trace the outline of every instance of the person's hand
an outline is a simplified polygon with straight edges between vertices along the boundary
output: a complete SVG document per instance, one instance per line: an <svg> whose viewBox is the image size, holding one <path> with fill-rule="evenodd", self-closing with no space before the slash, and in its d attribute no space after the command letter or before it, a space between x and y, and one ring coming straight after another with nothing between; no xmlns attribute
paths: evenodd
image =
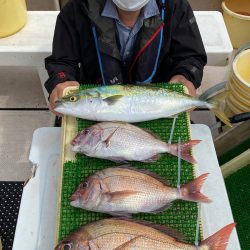
<svg viewBox="0 0 250 250"><path fill-rule="evenodd" d="M67 81L62 83L61 83L57 85L56 86L53 90L50 95L49 102L50 100L49 109L52 113L53 113L58 116L62 116L63 115L59 113L54 110L56 106L56 101L62 97L64 89L71 86L77 86L81 85L77 82L75 81Z"/></svg>
<svg viewBox="0 0 250 250"><path fill-rule="evenodd" d="M182 75L177 75L173 76L170 80L170 83L181 83L185 86L187 87L189 94L189 95L194 96L196 96L196 90L192 82L188 80Z"/></svg>

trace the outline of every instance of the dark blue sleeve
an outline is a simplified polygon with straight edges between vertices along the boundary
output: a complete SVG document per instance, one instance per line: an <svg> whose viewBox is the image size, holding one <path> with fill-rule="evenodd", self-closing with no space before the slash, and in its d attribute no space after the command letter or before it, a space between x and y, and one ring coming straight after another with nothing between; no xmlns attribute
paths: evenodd
<svg viewBox="0 0 250 250"><path fill-rule="evenodd" d="M200 33L192 10L189 4L186 0L176 0L173 10L172 19L172 29L171 36L170 55L172 59L172 65L169 74L170 78L175 75L179 74L183 75L194 84L195 88L197 88L200 86L203 75L203 69L207 62L207 58L206 54Z"/></svg>
<svg viewBox="0 0 250 250"><path fill-rule="evenodd" d="M74 1L70 1L63 9L58 15L54 34L53 43L52 55L46 58L45 59L45 67L49 75L49 79L45 83L45 87L50 94L57 84L70 80L71 81L78 81L79 76L80 50L79 45L80 47L79 37L78 33L76 29L74 14Z"/></svg>

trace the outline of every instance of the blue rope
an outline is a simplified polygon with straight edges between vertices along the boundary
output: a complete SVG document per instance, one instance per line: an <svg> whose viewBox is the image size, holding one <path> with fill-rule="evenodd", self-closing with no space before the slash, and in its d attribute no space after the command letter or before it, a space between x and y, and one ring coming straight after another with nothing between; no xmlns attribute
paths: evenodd
<svg viewBox="0 0 250 250"><path fill-rule="evenodd" d="M97 36L95 25L93 25L92 30L93 33L96 50L97 51L98 61L101 73L103 83L101 84L105 86L106 84L105 78L104 75L103 67L101 57L100 50L98 45ZM140 83L151 83L154 76L156 72L161 50L163 39L163 27L160 34L160 41L157 55L153 71L149 78L142 82ZM165 10L164 8L165 4L165 0L162 0L162 6L163 6L161 14L161 18L164 22L165 14Z"/></svg>
<svg viewBox="0 0 250 250"><path fill-rule="evenodd" d="M94 40L96 48L98 59L98 61L101 73L102 79L102 85L105 86L106 84L105 78L104 75L102 62L101 57L100 50L98 44L97 35L95 25L92 26L93 37L94 35Z"/></svg>
<svg viewBox="0 0 250 250"><path fill-rule="evenodd" d="M154 68L151 75L150 76L150 77L142 82L140 83L151 83L153 78L156 73L159 59L160 55L161 47L162 49L163 35L163 28L162 28L160 36L160 41L158 49L158 51L155 63ZM164 22L165 16L165 10L164 8L165 4L165 0L162 0L162 7L161 18Z"/></svg>

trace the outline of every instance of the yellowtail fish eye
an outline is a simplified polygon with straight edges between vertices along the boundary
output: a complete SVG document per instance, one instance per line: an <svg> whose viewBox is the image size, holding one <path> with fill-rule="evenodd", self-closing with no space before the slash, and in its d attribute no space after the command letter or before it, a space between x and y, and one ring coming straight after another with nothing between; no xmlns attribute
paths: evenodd
<svg viewBox="0 0 250 250"><path fill-rule="evenodd" d="M68 99L72 102L76 102L78 98L76 96L72 96Z"/></svg>

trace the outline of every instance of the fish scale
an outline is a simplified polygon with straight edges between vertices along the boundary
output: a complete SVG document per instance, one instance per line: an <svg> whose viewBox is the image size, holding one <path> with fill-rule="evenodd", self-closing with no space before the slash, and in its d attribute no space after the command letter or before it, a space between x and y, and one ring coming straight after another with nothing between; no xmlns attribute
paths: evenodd
<svg viewBox="0 0 250 250"><path fill-rule="evenodd" d="M111 139L110 142L110 147L112 147L116 149L116 151L122 150L126 150L128 155L133 154L138 151L133 150L136 148L146 149L149 148L150 150L155 149L156 153L158 148L159 150L159 141L152 138L152 136L150 141L145 141L145 137L142 137L138 134L132 133L126 134L122 133L122 129L118 129L118 130ZM138 157L142 156L144 152L141 152L141 154L136 156ZM133 142L133 147L131 147L131 142ZM166 151L165 147L162 151Z"/></svg>
<svg viewBox="0 0 250 250"><path fill-rule="evenodd" d="M112 192L115 190L124 190L125 188L128 190L134 190L136 189L140 191L141 192L147 192L151 187L155 190L161 192L163 191L161 190L166 188L158 182L158 185L150 182L144 182L146 181L142 179L142 180L135 178L134 179L128 176L117 176L114 178L112 178L112 182L109 182L110 191ZM106 180L104 180L104 183L108 181ZM126 184L126 180L128 184L130 185Z"/></svg>

